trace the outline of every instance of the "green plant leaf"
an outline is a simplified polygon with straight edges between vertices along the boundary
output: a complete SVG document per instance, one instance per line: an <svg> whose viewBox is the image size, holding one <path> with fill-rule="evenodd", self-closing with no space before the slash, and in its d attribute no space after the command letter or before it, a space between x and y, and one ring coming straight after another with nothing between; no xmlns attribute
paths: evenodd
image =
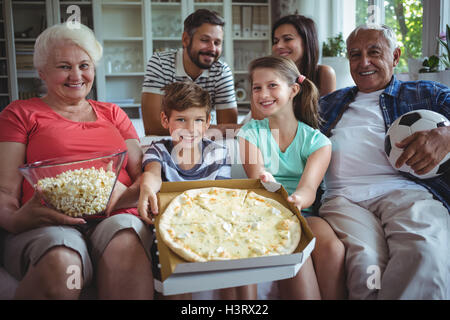
<svg viewBox="0 0 450 320"><path fill-rule="evenodd" d="M448 45L450 45L450 27L447 23L446 28L446 35L447 49L448 51Z"/></svg>
<svg viewBox="0 0 450 320"><path fill-rule="evenodd" d="M345 44L342 33L339 33L337 36L333 37L329 37L326 42L323 43L322 51L322 55L326 57L345 56L346 51Z"/></svg>

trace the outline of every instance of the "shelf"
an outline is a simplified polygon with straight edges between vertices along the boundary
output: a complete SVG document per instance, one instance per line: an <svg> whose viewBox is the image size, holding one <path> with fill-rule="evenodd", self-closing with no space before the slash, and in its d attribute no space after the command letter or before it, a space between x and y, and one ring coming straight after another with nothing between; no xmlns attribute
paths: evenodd
<svg viewBox="0 0 450 320"><path fill-rule="evenodd" d="M153 41L180 41L181 43L181 35L178 37L153 37Z"/></svg>
<svg viewBox="0 0 450 320"><path fill-rule="evenodd" d="M266 41L271 40L268 36L266 37L242 37L238 38L233 37L232 41Z"/></svg>
<svg viewBox="0 0 450 320"><path fill-rule="evenodd" d="M194 6L223 6L223 3L219 2L196 2L195 1Z"/></svg>
<svg viewBox="0 0 450 320"><path fill-rule="evenodd" d="M106 73L105 76L108 77L129 77L142 76L142 77L146 74L143 72L125 72L123 73Z"/></svg>
<svg viewBox="0 0 450 320"><path fill-rule="evenodd" d="M17 70L17 77L20 78L39 78L38 72L35 70Z"/></svg>
<svg viewBox="0 0 450 320"><path fill-rule="evenodd" d="M142 37L107 37L109 38L104 38L103 42L123 42L127 41L131 42L136 41L142 41L145 39Z"/></svg>
<svg viewBox="0 0 450 320"><path fill-rule="evenodd" d="M159 9L166 9L168 7L177 7L181 6L181 3L179 2L151 2L151 4L152 8Z"/></svg>
<svg viewBox="0 0 450 320"><path fill-rule="evenodd" d="M63 5L76 5L85 6L92 5L91 1L60 1L60 4Z"/></svg>
<svg viewBox="0 0 450 320"><path fill-rule="evenodd" d="M119 107L124 108L137 108L141 107L141 104L139 103L134 103L130 104L117 104Z"/></svg>
<svg viewBox="0 0 450 320"><path fill-rule="evenodd" d="M140 7L143 4L140 2L129 2L125 1L119 2L114 2L108 1L110 2L103 2L102 5L104 8L109 7L132 8Z"/></svg>
<svg viewBox="0 0 450 320"><path fill-rule="evenodd" d="M268 3L264 3L248 2L233 2L232 5L235 6L269 6L269 4Z"/></svg>
<svg viewBox="0 0 450 320"><path fill-rule="evenodd" d="M24 5L41 6L45 6L45 1L12 1L12 4L15 5Z"/></svg>
<svg viewBox="0 0 450 320"><path fill-rule="evenodd" d="M34 43L36 40L36 38L16 38L15 36L14 41L17 42L30 42Z"/></svg>

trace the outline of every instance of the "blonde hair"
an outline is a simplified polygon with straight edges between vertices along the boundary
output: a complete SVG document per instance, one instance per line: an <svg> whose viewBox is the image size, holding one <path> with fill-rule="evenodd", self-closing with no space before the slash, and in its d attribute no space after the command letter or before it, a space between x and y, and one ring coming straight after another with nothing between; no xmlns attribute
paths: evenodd
<svg viewBox="0 0 450 320"><path fill-rule="evenodd" d="M296 65L291 59L275 56L265 56L267 57L258 58L252 61L249 66L250 82L252 85L253 81L253 70L260 68L267 68L272 69L285 80L288 84L290 86L296 83L300 85L301 90L294 98L293 103L294 113L297 120L305 123L313 128L317 129L321 121L318 110L319 110L319 94L318 90L312 81L306 78L299 81L299 76L301 79L301 74Z"/></svg>
<svg viewBox="0 0 450 320"><path fill-rule="evenodd" d="M61 44L61 42L68 41L77 45L87 53L96 66L101 57L102 57L103 49L101 45L97 40L92 30L83 24L77 24L75 27L68 23L63 23L61 24L57 24L50 27L43 31L38 37L35 44L34 51L33 62L36 69L40 69L45 66L49 57L54 49L55 45Z"/></svg>

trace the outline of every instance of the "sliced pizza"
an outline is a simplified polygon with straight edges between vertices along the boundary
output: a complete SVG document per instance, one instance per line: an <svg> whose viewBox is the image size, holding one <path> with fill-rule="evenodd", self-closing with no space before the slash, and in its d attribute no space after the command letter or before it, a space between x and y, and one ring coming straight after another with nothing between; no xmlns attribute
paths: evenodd
<svg viewBox="0 0 450 320"><path fill-rule="evenodd" d="M186 260L201 262L213 260L235 259L292 253L297 247L300 240L301 230L299 221L293 213L278 202L274 200L246 190L221 188L204 188L186 191L173 199L162 215L159 224L159 232L164 242L177 254Z"/></svg>

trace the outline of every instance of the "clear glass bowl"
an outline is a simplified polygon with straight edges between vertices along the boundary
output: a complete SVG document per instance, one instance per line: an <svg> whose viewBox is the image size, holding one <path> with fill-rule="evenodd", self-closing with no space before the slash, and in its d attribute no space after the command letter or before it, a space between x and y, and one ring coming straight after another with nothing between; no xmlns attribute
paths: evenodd
<svg viewBox="0 0 450 320"><path fill-rule="evenodd" d="M110 202L111 195L127 151L116 150L118 151L89 153L73 156L63 157L26 164L19 167L20 172L36 191L40 193L44 202L47 206L67 215L75 217L79 217L96 216L104 214Z"/></svg>

